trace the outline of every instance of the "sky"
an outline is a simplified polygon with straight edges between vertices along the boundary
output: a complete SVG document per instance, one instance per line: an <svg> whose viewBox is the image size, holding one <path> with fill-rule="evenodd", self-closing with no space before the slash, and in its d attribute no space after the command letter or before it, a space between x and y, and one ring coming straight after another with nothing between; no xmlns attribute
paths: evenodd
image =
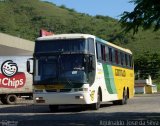
<svg viewBox="0 0 160 126"><path fill-rule="evenodd" d="M70 8L76 10L78 12L82 13L86 13L93 16L98 15L109 16L118 19L120 19L120 15L125 11L131 12L134 8L135 7L133 3L129 3L130 0L45 0L47 1L55 3L57 6L64 5L68 8Z"/></svg>

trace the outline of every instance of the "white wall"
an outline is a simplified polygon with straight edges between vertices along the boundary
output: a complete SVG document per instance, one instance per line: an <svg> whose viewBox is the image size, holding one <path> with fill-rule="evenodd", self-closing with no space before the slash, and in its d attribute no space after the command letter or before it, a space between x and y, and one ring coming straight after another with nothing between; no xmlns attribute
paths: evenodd
<svg viewBox="0 0 160 126"><path fill-rule="evenodd" d="M135 93L140 93L145 94L145 87L135 87Z"/></svg>

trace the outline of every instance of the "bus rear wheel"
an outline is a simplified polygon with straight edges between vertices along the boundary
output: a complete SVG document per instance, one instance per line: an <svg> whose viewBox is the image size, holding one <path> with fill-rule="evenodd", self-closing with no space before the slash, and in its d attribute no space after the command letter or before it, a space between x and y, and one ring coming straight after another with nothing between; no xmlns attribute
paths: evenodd
<svg viewBox="0 0 160 126"><path fill-rule="evenodd" d="M125 89L123 92L123 98L120 103L121 103L121 105L127 104L128 97L127 92Z"/></svg>
<svg viewBox="0 0 160 126"><path fill-rule="evenodd" d="M123 98L120 100L113 101L113 104L116 105L122 105L127 104L128 97L127 93L128 92L124 90L123 93Z"/></svg>

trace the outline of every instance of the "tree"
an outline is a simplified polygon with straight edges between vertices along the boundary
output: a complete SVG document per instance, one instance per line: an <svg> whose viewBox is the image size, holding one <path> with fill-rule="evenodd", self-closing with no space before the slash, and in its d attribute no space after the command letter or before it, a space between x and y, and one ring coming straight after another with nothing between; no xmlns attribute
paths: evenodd
<svg viewBox="0 0 160 126"><path fill-rule="evenodd" d="M133 0L129 2L133 2L136 5L133 11L131 12L123 12L122 16L120 20L121 23L124 28L124 31L129 32L127 31L133 30L133 32L134 34L138 32L140 26L142 26L144 30L151 28L153 25L154 31L156 31L160 29L160 0Z"/></svg>
<svg viewBox="0 0 160 126"><path fill-rule="evenodd" d="M160 75L160 56L156 53L144 52L144 54L142 54L136 59L135 60L135 72L138 73L140 78L144 79L148 78L148 75L151 75L152 79L158 79Z"/></svg>

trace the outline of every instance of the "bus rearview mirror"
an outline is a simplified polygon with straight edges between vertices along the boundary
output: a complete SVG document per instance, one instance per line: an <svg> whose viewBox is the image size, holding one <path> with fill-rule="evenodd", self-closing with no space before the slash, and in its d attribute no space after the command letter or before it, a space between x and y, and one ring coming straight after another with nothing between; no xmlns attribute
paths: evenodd
<svg viewBox="0 0 160 126"><path fill-rule="evenodd" d="M27 71L29 74L33 74L33 70L31 70L31 61L33 64L33 58L31 58L27 60L26 65Z"/></svg>

